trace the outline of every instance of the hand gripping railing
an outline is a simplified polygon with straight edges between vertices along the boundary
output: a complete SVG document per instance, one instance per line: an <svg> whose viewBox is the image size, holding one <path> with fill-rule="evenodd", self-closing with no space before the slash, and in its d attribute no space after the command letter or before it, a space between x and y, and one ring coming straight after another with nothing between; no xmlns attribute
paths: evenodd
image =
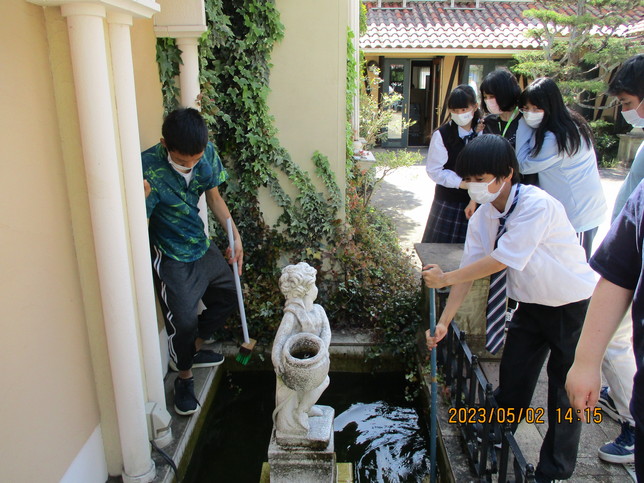
<svg viewBox="0 0 644 483"><path fill-rule="evenodd" d="M535 481L534 466L527 462L513 434L514 426L502 421L506 418L497 416L506 414L503 408L499 413L499 407L492 390L492 384L488 382L479 364L478 357L472 353L466 341L466 334L452 321L445 339L436 348L438 361L450 399L450 406L458 413L459 408L467 414L478 414L474 420L468 418L458 421L459 430L463 439L467 457L474 473L481 481L493 481L494 474L499 476L494 481L523 483Z"/></svg>

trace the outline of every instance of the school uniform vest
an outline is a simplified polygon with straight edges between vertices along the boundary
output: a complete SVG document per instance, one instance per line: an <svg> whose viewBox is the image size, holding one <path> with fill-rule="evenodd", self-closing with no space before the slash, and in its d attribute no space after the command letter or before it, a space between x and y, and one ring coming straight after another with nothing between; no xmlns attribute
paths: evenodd
<svg viewBox="0 0 644 483"><path fill-rule="evenodd" d="M458 130L458 125L451 121L441 126L438 130L441 135L443 142L448 154L448 159L443 168L454 171L458 155L465 145L465 141L459 137ZM434 199L450 202L459 202L468 203L470 200L467 190L456 188L448 188L436 183L435 190Z"/></svg>

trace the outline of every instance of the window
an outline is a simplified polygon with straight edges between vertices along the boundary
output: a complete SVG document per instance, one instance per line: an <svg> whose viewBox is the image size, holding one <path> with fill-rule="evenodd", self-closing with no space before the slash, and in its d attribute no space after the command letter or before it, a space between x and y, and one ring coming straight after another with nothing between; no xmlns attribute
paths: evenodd
<svg viewBox="0 0 644 483"><path fill-rule="evenodd" d="M508 68L514 63L514 59L474 59L470 58L466 62L462 80L461 82L469 85L476 91L479 102L481 102L480 95L480 85L486 75L500 67L504 67Z"/></svg>

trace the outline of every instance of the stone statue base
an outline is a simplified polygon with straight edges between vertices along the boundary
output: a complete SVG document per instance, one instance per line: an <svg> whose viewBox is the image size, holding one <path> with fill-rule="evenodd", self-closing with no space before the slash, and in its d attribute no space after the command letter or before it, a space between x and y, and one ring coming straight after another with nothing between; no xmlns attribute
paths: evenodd
<svg viewBox="0 0 644 483"><path fill-rule="evenodd" d="M620 140L618 148L617 160L620 162L625 162L629 165L631 164L640 145L644 140L644 135L641 129L634 128L631 132L624 134L619 134L618 136Z"/></svg>
<svg viewBox="0 0 644 483"><path fill-rule="evenodd" d="M270 465L270 483L334 483L336 479L336 458L334 450L333 429L334 409L327 406L314 406L322 411L322 416L313 416L309 418L310 429L306 436L278 434L274 427L268 451L268 461Z"/></svg>

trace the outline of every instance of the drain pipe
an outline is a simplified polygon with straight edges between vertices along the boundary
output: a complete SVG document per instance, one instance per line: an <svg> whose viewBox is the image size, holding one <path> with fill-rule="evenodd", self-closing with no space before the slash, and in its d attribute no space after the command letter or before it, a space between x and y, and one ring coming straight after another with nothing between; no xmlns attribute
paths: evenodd
<svg viewBox="0 0 644 483"><path fill-rule="evenodd" d="M125 483L147 483L154 479L156 472L150 453L144 403L145 399L139 355L135 305L130 269L129 252L116 144L117 139L110 86L104 23L106 11L102 5L83 3L66 3L61 6L61 13L67 20L83 154L85 165L99 280L114 392L124 469L122 477Z"/></svg>
<svg viewBox="0 0 644 483"><path fill-rule="evenodd" d="M148 403L146 407L149 438L160 448L167 446L172 440L172 433L170 427L171 417L166 408L165 392L163 383L162 362L159 344L155 298L154 294L143 184L135 87L131 43L130 28L133 24L131 15L109 12L107 18L108 24L121 153L131 248L131 253L141 341Z"/></svg>

